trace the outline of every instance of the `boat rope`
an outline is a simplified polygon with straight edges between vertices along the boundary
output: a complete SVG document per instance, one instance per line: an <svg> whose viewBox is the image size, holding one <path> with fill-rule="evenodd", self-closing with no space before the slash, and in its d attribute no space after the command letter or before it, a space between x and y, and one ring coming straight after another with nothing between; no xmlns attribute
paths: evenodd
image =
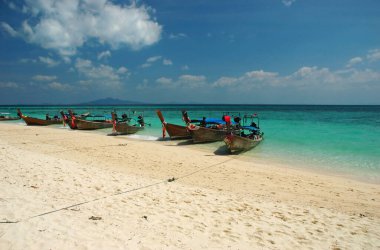
<svg viewBox="0 0 380 250"><path fill-rule="evenodd" d="M78 203L57 209L46 212L26 218L21 220L12 221L5 219L7 220L0 221L0 224L16 224L22 222L27 221L31 219L44 216L50 214L65 210L82 205L112 197L128 193L131 193L140 190L145 189L165 183L169 182L173 182L179 179L182 179L198 173L210 168L218 166L222 164L233 160L237 158L235 157L230 157L229 159L219 162L189 173L176 177L172 177L168 179L143 186L123 191L114 193L106 196L96 198Z"/></svg>

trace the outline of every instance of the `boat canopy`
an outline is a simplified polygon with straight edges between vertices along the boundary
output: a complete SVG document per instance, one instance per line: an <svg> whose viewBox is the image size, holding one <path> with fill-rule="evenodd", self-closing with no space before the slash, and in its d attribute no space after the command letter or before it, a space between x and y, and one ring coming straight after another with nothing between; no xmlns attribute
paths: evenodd
<svg viewBox="0 0 380 250"><path fill-rule="evenodd" d="M223 125L227 123L221 119L211 118L206 118L205 121L206 124L223 124ZM204 120L200 120L199 119L195 120L191 120L191 122L201 122ZM231 121L231 123L232 125L237 124L233 121Z"/></svg>

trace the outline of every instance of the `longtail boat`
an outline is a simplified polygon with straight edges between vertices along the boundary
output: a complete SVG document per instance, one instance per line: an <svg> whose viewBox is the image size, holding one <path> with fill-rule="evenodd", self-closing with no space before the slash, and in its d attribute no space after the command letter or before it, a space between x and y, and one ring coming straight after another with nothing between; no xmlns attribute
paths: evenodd
<svg viewBox="0 0 380 250"><path fill-rule="evenodd" d="M188 116L186 111L182 111L183 118L187 125L187 128L192 138L194 143L203 143L210 142L223 141L223 140L229 132L227 128L226 121L221 119L209 118L203 117L203 120L190 120Z"/></svg>
<svg viewBox="0 0 380 250"><path fill-rule="evenodd" d="M87 116L86 119L76 118L75 121L77 128L77 129L82 130L92 130L108 128L112 128L113 126L113 124L111 120L105 120L107 119L103 116L98 116Z"/></svg>
<svg viewBox="0 0 380 250"><path fill-rule="evenodd" d="M186 127L187 126L175 125L177 124L168 123L165 121L163 116L160 110L157 110L156 112L158 116L161 121L163 128L163 137L165 137L165 131L167 131L171 139L189 139L192 137L191 136Z"/></svg>
<svg viewBox="0 0 380 250"><path fill-rule="evenodd" d="M125 119L127 120L122 119L121 121L118 121L117 115L113 111L112 116L113 127L113 131L110 135L122 135L133 134L144 129L145 125L144 118L140 115L137 120L135 124L131 125L130 123L132 119L131 118Z"/></svg>
<svg viewBox="0 0 380 250"><path fill-rule="evenodd" d="M23 119L28 126L44 126L56 124L60 124L64 121L61 119L55 119L57 118L50 119L47 114L47 119L43 120L45 119L36 118L32 117L24 116L20 110L19 108L17 111L19 116Z"/></svg>
<svg viewBox="0 0 380 250"><path fill-rule="evenodd" d="M67 124L71 129L76 129L76 125L75 127L72 127L71 122L72 122L71 117L70 117L62 111L60 111L61 116L63 120L64 126Z"/></svg>
<svg viewBox="0 0 380 250"><path fill-rule="evenodd" d="M62 110L60 113L65 124L66 124L72 129L77 129L76 121L77 117L76 116L70 108L68 111L69 115L65 114ZM79 116L81 120L87 119L85 118L89 116L89 113L85 113L87 114L82 114Z"/></svg>
<svg viewBox="0 0 380 250"><path fill-rule="evenodd" d="M254 116L244 116L244 119L252 118L252 123L248 126L242 126L239 134L233 133L229 134L224 138L224 142L225 142L228 148L231 153L236 152L240 152L249 150L257 146L263 139L264 133L260 132L260 130L259 125L255 125L257 124L253 121L254 117L258 119L257 115L252 115ZM246 124L246 122L243 123Z"/></svg>
<svg viewBox="0 0 380 250"><path fill-rule="evenodd" d="M22 119L19 117L15 117L9 116L9 113L1 113L0 116L0 121L9 121Z"/></svg>

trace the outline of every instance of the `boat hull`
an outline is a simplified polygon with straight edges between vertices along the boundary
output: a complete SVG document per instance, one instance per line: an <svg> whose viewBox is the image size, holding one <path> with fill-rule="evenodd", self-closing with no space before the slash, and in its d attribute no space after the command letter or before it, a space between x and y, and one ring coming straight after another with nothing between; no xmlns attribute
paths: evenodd
<svg viewBox="0 0 380 250"><path fill-rule="evenodd" d="M115 126L115 128L116 132L120 135L133 134L144 129L144 127L134 126L129 125L125 123L117 123Z"/></svg>
<svg viewBox="0 0 380 250"><path fill-rule="evenodd" d="M185 126L178 125L169 123L166 123L164 126L169 135L171 139L190 139L191 137L191 135Z"/></svg>
<svg viewBox="0 0 380 250"><path fill-rule="evenodd" d="M44 126L58 124L62 124L63 120L61 119L57 119L47 120L36 118L24 116L22 118L28 126Z"/></svg>
<svg viewBox="0 0 380 250"><path fill-rule="evenodd" d="M108 128L112 128L113 126L114 125L110 122L102 122L90 121L79 119L78 118L74 121L76 121L76 125L78 130L92 130Z"/></svg>
<svg viewBox="0 0 380 250"><path fill-rule="evenodd" d="M231 153L236 152L238 152L247 151L257 146L263 139L263 137L259 135L257 135L253 138L241 137L242 136L232 135L228 135L223 139L226 144L228 148Z"/></svg>
<svg viewBox="0 0 380 250"><path fill-rule="evenodd" d="M21 118L15 117L0 117L0 121L7 121L18 120Z"/></svg>
<svg viewBox="0 0 380 250"><path fill-rule="evenodd" d="M194 143L212 142L221 141L225 138L227 134L227 130L221 129L214 129L202 127L199 126L189 125L188 128Z"/></svg>

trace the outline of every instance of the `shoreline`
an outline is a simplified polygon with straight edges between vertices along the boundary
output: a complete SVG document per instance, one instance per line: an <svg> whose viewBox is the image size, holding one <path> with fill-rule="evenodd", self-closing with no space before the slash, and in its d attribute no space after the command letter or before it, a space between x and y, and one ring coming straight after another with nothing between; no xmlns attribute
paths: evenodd
<svg viewBox="0 0 380 250"><path fill-rule="evenodd" d="M0 215L2 221L20 220L55 210L60 211L14 224L0 223L0 249L18 248L46 249L60 245L63 249L111 247L122 248L150 247L157 248L194 248L215 247L248 249L253 247L290 249L304 247L318 248L322 246L346 248L375 248L380 246L380 186L340 177L275 166L264 163L245 162L233 156L212 154L190 147L172 145L171 141L144 141L122 137L110 137L95 133L43 127L16 126L0 123L1 164ZM81 205L74 205L85 201L92 201ZM102 218L94 221L89 217Z"/></svg>

